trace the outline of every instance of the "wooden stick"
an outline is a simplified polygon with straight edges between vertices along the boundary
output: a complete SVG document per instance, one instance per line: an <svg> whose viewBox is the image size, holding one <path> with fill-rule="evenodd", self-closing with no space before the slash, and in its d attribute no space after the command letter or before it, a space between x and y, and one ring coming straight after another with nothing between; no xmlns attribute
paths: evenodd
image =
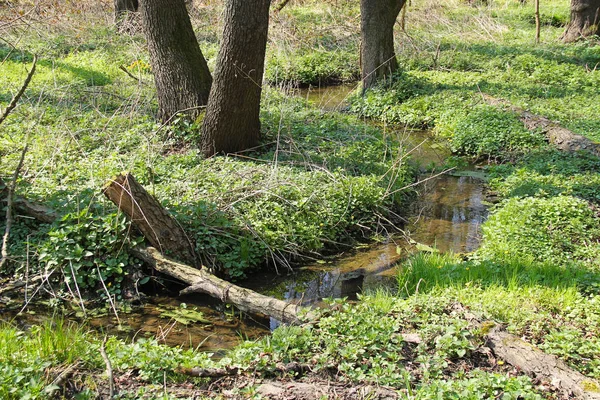
<svg viewBox="0 0 600 400"><path fill-rule="evenodd" d="M535 8L535 20L536 28L535 39L535 43L538 44L540 43L540 19L539 4L539 0L535 0L534 4Z"/></svg>
<svg viewBox="0 0 600 400"><path fill-rule="evenodd" d="M106 372L108 377L109 385L109 398L112 399L115 394L115 389L113 371L111 362L106 352L105 347L107 340L108 336L105 337L99 350L102 357L105 363L106 367Z"/></svg>
<svg viewBox="0 0 600 400"><path fill-rule="evenodd" d="M19 100L24 93L30 82L36 69L37 59L37 55L34 55L32 67L27 76L22 86L18 92L13 98L5 110L0 117L0 125L10 113L16 106Z"/></svg>
<svg viewBox="0 0 600 400"><path fill-rule="evenodd" d="M28 149L28 139L26 139L26 144L22 151L20 159L16 169L15 169L11 185L8 188L7 198L6 221L5 232L3 237L3 241L1 250L0 271L4 266L8 258L8 241L13 218L12 219L13 199L17 180L24 161L25 155Z"/></svg>

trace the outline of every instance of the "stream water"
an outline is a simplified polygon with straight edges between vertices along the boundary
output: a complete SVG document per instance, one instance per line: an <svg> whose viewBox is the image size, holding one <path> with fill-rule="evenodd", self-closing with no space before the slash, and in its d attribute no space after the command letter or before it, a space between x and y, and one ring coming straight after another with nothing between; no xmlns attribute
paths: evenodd
<svg viewBox="0 0 600 400"><path fill-rule="evenodd" d="M482 181L468 174L464 176L443 175L438 177L423 174L419 177L423 182L415 187L419 194L418 200L414 202L404 229L408 235L389 237L385 243L357 248L339 255L304 267L298 272L289 276L279 276L271 274L258 274L241 285L267 294L305 305L314 305L329 297L355 299L358 293L367 292L382 287L393 287L395 283L396 267L413 249L416 241L444 252L451 251L456 253L473 251L479 243L479 227L487 216ZM110 311L86 319L92 328L129 338L151 335L170 345L190 347L213 352L235 346L242 340L260 337L278 325L277 321L251 316L240 316L230 309L217 303L207 296L196 295L185 298L152 298L146 304L129 312L119 312L119 320ZM411 154L421 167L442 164L448 153L426 131L412 130L401 127L381 126L399 135L409 149L414 148ZM353 86L339 86L316 89L305 89L297 93L327 111L342 109ZM25 327L47 319L48 311L28 311L13 319L18 309L0 308L0 318ZM200 316L200 322L191 322L185 319ZM82 314L73 310L72 314Z"/></svg>

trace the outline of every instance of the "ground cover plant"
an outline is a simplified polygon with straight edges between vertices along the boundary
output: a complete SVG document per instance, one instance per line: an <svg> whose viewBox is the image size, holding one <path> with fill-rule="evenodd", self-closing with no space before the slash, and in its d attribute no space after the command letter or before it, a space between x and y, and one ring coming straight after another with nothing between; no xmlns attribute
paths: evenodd
<svg viewBox="0 0 600 400"><path fill-rule="evenodd" d="M11 231L11 264L4 274L22 274L36 268L60 270L66 286L55 293L60 298L87 289L93 297L116 298L129 278L140 283L139 263L126 251L141 241L124 218L98 193L105 181L121 170L128 170L173 213L193 237L205 263L236 279L262 264L283 266L302 257L320 257L325 250L350 247L356 239L385 233L386 226L407 201L407 193L398 190L412 183L412 171L404 162L405 150L395 137L384 136L362 117L432 129L457 153L470 161L505 162L485 169L498 200L484 226L481 248L473 254L457 256L427 251L412 256L398 266L398 291L366 294L356 303L333 299L315 322L302 327L281 327L262 340L246 342L223 356L169 347L152 338L126 342L113 337L107 339L57 318L45 325L26 329L10 324L0 326L0 398L93 398L106 392L104 348L117 376L118 398L227 397L260 398L256 379L306 379L316 385L337 381L349 386L370 384L390 386L406 399L500 398L509 399L562 398L550 386L522 374L488 352L482 330L471 326L464 310L505 325L507 330L561 359L590 378L600 379L600 276L600 226L598 222L598 159L584 153L566 154L548 147L541 132L527 130L512 109L489 101L490 96L559 122L574 132L598 141L600 124L597 113L600 51L593 40L563 46L556 41L568 16L568 3L552 2L542 5L542 45L533 46L532 4L517 2L411 2L403 30L398 23L397 44L402 71L389 83L352 98L348 114L325 113L274 88L265 89L261 116L264 136L260 149L234 157L201 158L194 146L201 122L178 119L169 127L154 122L156 106L150 68L142 36L118 35L111 25L109 11L102 3L55 4L36 11L37 30L26 24L0 28L5 42L0 43L0 106L4 108L25 77L34 53L40 56L38 71L18 108L0 128L0 175L7 181L14 170L25 142L30 142L17 193L59 209L60 219L49 225L18 217ZM358 75L358 5L355 1L293 1L273 18L265 75L267 83L284 88L354 80ZM190 9L201 47L212 69L219 45L221 2L206 1ZM183 369L198 366L208 368L237 367L243 372L234 380L211 381L185 376ZM288 363L308 364L309 371L280 373L278 366ZM9 2L8 16L27 4ZM419 335L420 344L405 340L403 334ZM68 370L66 382L55 379Z"/></svg>

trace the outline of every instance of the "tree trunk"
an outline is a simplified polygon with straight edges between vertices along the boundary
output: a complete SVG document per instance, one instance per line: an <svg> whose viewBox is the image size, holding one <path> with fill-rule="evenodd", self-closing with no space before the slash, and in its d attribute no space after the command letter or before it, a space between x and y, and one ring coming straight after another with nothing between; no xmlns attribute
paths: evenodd
<svg viewBox="0 0 600 400"><path fill-rule="evenodd" d="M118 24L122 17L126 14L130 12L137 12L139 4L138 5L138 0L114 0L115 18L115 23Z"/></svg>
<svg viewBox="0 0 600 400"><path fill-rule="evenodd" d="M191 24L184 0L141 0L141 9L144 31L147 40L150 56L150 60L155 80L159 105L158 118L164 122L169 121L177 112L185 112L194 120L199 114L201 106L206 106L212 82L211 76L206 61L201 52Z"/></svg>
<svg viewBox="0 0 600 400"><path fill-rule="evenodd" d="M148 241L162 252L182 261L186 262L195 267L199 265L196 255L194 245L181 226L162 206L159 202L146 191L134 178L131 174L120 174L104 187L103 192L117 207L127 215Z"/></svg>
<svg viewBox="0 0 600 400"><path fill-rule="evenodd" d="M242 151L256 146L260 138L260 123L259 118L260 102L267 38L270 0L227 0L225 5L224 30L216 67L214 84L209 98L207 111L202 128L202 151L206 157L216 154Z"/></svg>
<svg viewBox="0 0 600 400"><path fill-rule="evenodd" d="M363 85L363 89L367 89L371 87L379 80L390 75L397 70L398 64L394 49L394 45L393 28L399 13L406 0L361 0L361 74Z"/></svg>
<svg viewBox="0 0 600 400"><path fill-rule="evenodd" d="M501 326L491 321L483 321L472 313L460 303L454 303L453 308L453 314L460 316L469 322L469 329L479 329L485 336L487 345L497 357L507 362L522 371L536 378L549 383L564 394L566 398L571 398L595 400L600 400L600 383L593 379L589 378L577 371L573 370L564 362L554 355L547 354L531 344L503 330Z"/></svg>
<svg viewBox="0 0 600 400"><path fill-rule="evenodd" d="M594 35L600 35L600 0L571 0L571 13L570 20L562 37L563 42L573 42L583 37Z"/></svg>

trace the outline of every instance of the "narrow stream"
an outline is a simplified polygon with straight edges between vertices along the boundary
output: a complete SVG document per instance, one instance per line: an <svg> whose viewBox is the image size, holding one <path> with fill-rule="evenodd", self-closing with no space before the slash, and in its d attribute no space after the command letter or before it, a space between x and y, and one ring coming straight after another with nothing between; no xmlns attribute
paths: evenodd
<svg viewBox="0 0 600 400"><path fill-rule="evenodd" d="M415 250L415 242L434 247L443 252L451 251L457 253L473 251L479 244L479 227L488 215L484 203L484 186L482 180L469 176L442 175L434 178L423 173L419 179L425 182L416 186L419 196L412 206L409 219L404 228L408 236L389 237L385 243L354 249L331 259L326 259L304 267L297 273L287 277L270 274L256 274L242 285L266 294L304 305L318 305L325 298L343 298L356 299L357 294L395 285L396 266L402 259ZM263 336L278 325L277 321L251 316L241 316L230 308L216 302L208 296L195 295L184 298L152 298L145 304L128 312L119 312L119 320L109 310L103 315L89 316L86 320L91 328L132 339L152 335L168 345L190 347L212 352L233 347L243 340ZM437 143L428 132L398 127L380 125L382 129L398 135L409 149L414 148L411 154L423 171L433 165L440 165L450 153ZM326 111L341 110L348 96L356 86L343 86L302 90L298 94ZM1 307L0 320L9 320L23 328L45 320L53 313L48 310L28 311L15 318L17 308ZM81 310L74 310L67 314L77 321L81 319ZM186 317L196 318L200 321L185 321Z"/></svg>

